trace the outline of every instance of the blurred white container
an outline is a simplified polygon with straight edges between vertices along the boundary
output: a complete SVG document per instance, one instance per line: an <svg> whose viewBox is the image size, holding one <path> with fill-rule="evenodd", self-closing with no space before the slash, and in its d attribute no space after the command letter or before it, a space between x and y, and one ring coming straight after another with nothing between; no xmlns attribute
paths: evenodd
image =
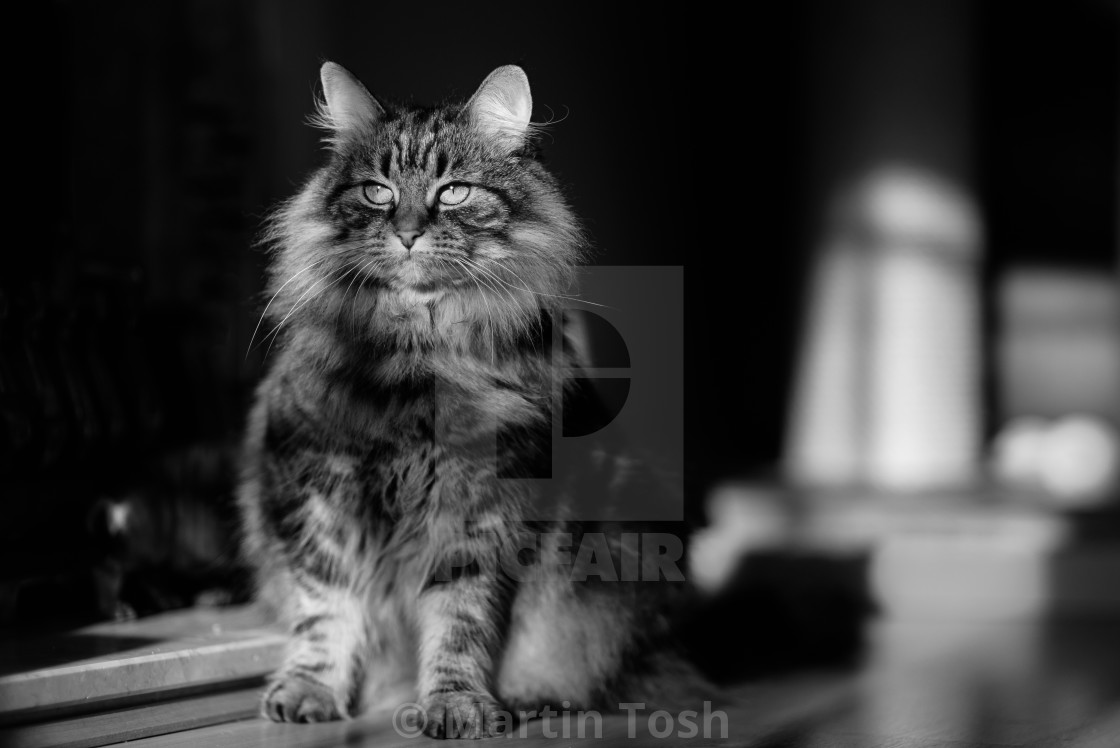
<svg viewBox="0 0 1120 748"><path fill-rule="evenodd" d="M871 484L894 489L920 489L971 484L977 476L981 429L979 289L978 285L979 221L970 201L952 186L922 173L900 171L880 173L867 184L864 207L876 257L869 352L867 477Z"/></svg>
<svg viewBox="0 0 1120 748"><path fill-rule="evenodd" d="M970 485L978 475L981 431L978 260L981 234L980 222L970 199L953 185L926 172L894 166L874 173L854 189L837 212L833 234L821 255L808 319L786 453L789 477L803 483L856 482L893 490L925 490Z"/></svg>

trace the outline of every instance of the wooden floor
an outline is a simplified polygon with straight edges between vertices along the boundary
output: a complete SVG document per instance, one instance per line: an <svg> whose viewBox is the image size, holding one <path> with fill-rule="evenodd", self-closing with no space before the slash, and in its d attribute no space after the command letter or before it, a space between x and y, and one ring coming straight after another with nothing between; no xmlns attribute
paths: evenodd
<svg viewBox="0 0 1120 748"><path fill-rule="evenodd" d="M668 723L662 715L651 725L649 712L637 712L632 721L624 715L606 716L597 730L593 720L582 719L586 736L597 735L602 745L737 745L779 748L1117 748L1120 744L1120 621L964 623L887 621L875 623L863 664L846 672L803 672L757 679L729 689L727 702L714 704L709 734L705 736L701 714L694 721L700 734L691 737L688 722ZM277 747L458 745L469 741L440 742L405 737L395 730L390 715L367 715L349 722L320 725L276 725L255 717L256 687L157 705L140 706L56 721L52 735L24 727L0 736L4 746L90 745L91 720L116 721L116 727L135 725L129 745L138 748L181 746ZM567 722L570 738L563 735L565 720L532 721L508 739L524 745L575 744L581 722L573 715ZM178 724L177 732L144 738L144 719ZM207 725L204 715L219 712L234 721ZM726 737L723 732L717 710L726 713ZM765 642L744 642L744 646L765 647Z"/></svg>

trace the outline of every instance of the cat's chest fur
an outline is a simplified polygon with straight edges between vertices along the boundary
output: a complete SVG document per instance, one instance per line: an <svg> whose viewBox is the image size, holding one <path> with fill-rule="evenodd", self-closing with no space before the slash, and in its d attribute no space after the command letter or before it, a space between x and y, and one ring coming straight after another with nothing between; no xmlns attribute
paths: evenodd
<svg viewBox="0 0 1120 748"><path fill-rule="evenodd" d="M547 432L553 397L549 363L543 356L484 360L471 352L442 346L392 347L370 345L309 333L292 339L262 389L266 410L266 440L275 454L286 454L307 473L320 476L321 500L336 508L344 504L378 522L420 514L473 512L486 504L494 478L536 448L525 435ZM520 437L514 443L502 437L514 430Z"/></svg>

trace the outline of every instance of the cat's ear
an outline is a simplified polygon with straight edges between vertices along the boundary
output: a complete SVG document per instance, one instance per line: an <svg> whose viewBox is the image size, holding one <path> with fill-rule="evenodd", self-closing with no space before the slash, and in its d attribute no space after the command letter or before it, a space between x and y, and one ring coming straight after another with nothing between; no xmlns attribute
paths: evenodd
<svg viewBox="0 0 1120 748"><path fill-rule="evenodd" d="M475 124L484 134L512 148L518 147L523 143L529 126L532 108L532 102L528 78L520 67L513 65L498 67L484 81L468 102L465 108Z"/></svg>
<svg viewBox="0 0 1120 748"><path fill-rule="evenodd" d="M336 133L367 129L376 124L385 114L384 109L369 92L361 82L342 66L328 61L322 65L320 73L324 99L321 103L319 115L319 124Z"/></svg>

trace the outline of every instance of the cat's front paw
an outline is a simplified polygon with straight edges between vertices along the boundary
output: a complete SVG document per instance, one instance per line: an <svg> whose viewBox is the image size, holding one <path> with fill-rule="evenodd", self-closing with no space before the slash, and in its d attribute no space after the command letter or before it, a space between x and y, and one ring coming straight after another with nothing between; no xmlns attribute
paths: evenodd
<svg viewBox="0 0 1120 748"><path fill-rule="evenodd" d="M325 685L302 678L287 676L281 676L270 684L262 699L262 715L276 722L297 722L304 723L329 721L342 719L345 715L340 708L333 692Z"/></svg>
<svg viewBox="0 0 1120 748"><path fill-rule="evenodd" d="M440 738L475 739L498 736L510 729L511 715L489 694L477 692L451 692L431 695L423 704L426 721L424 732L431 737Z"/></svg>

